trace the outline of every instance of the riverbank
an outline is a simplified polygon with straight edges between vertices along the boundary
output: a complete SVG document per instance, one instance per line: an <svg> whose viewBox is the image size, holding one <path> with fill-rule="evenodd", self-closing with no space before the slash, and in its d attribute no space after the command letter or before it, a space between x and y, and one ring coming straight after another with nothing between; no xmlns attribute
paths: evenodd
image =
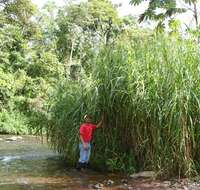
<svg viewBox="0 0 200 190"><path fill-rule="evenodd" d="M200 184L196 182L191 182L187 179L162 181L153 179L140 177L134 178L117 174L107 173L102 173L91 170L87 170L79 172L67 165L67 161L63 159L60 155L50 150L45 142L41 143L42 142L40 137L30 136L15 136L16 138L10 135L0 135L0 190L33 190L64 190L68 189L73 190L100 189L109 190L128 190L132 189L137 190L187 190L196 190L200 189Z"/></svg>

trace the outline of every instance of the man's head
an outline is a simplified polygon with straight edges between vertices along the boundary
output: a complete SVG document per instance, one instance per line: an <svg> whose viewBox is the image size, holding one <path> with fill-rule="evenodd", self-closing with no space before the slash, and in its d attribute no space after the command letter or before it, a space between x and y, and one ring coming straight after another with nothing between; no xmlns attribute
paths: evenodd
<svg viewBox="0 0 200 190"><path fill-rule="evenodd" d="M86 114L84 117L84 121L87 123L90 123L92 120L90 115Z"/></svg>

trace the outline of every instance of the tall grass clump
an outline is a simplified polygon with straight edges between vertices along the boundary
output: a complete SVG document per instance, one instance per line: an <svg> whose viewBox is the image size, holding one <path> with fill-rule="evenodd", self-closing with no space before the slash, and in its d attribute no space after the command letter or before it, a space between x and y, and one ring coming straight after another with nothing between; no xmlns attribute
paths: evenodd
<svg viewBox="0 0 200 190"><path fill-rule="evenodd" d="M200 110L200 79L199 75L200 69L200 55L198 46L190 41L161 36L152 36L141 39L120 40L113 45L104 47L97 58L95 58L93 67L90 76L82 81L68 81L58 89L51 107L51 118L48 124L48 132L50 141L54 148L63 153L73 160L76 160L78 139L78 129L83 115L88 112L94 116L96 122L103 112L105 116L104 127L96 132L94 137L95 147L92 156L93 163L101 166L105 166L112 170L128 171L141 170L152 170L159 171L161 175L175 175L186 176L195 174L200 171L200 157L199 153L200 143L200 122L199 118Z"/></svg>

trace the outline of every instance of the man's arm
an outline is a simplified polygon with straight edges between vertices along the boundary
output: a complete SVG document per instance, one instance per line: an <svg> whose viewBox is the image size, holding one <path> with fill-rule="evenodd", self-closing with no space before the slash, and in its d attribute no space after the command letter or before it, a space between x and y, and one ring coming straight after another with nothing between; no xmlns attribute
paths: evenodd
<svg viewBox="0 0 200 190"><path fill-rule="evenodd" d="M100 121L96 126L96 128L98 128L102 126L104 118L104 116L103 114Z"/></svg>

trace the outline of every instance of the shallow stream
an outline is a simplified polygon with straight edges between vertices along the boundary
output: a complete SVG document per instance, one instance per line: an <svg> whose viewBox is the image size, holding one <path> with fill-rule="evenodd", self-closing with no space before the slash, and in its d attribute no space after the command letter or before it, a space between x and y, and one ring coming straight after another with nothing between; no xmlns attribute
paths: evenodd
<svg viewBox="0 0 200 190"><path fill-rule="evenodd" d="M23 136L22 139L18 139L15 141L6 140L10 136L2 136L1 134L0 139L0 190L45 190L84 189L88 189L88 185L98 183L99 179L104 180L107 178L113 178L117 179L118 177L114 176L110 176L89 170L84 172L79 172L74 169L67 166L66 161L61 158L58 154L49 149L46 143L42 143L38 137L28 136Z"/></svg>
<svg viewBox="0 0 200 190"><path fill-rule="evenodd" d="M6 135L0 135L0 190L78 190L95 189L95 185L104 184L104 186L98 189L109 190L155 190L170 190L174 189L178 190L200 190L200 183L195 183L189 184L186 180L176 181L161 181L146 179L131 179L121 175L100 173L92 170L88 170L80 172L68 166L67 161L62 159L58 154L49 149L46 143L43 143L39 137L29 136L23 136L15 140L8 140L12 136ZM106 181L110 181L114 184L109 185L105 185ZM127 181L125 183L121 181Z"/></svg>

